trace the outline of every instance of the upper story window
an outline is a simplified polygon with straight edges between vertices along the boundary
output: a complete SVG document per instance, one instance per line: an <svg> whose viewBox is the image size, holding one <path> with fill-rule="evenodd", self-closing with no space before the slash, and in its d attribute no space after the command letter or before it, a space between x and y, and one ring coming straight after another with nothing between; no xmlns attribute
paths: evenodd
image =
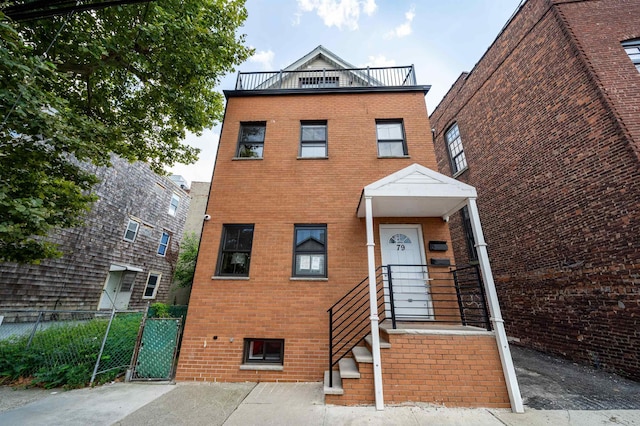
<svg viewBox="0 0 640 426"><path fill-rule="evenodd" d="M223 232L216 275L219 276L234 276L247 277L249 274L249 265L251 256L252 242L254 225L223 225Z"/></svg>
<svg viewBox="0 0 640 426"><path fill-rule="evenodd" d="M294 232L294 252L293 277L327 277L326 265L327 245L327 232L326 225L295 225Z"/></svg>
<svg viewBox="0 0 640 426"><path fill-rule="evenodd" d="M240 158L262 158L264 145L266 126L266 122L254 122L250 123L241 123L240 130L238 148L236 156Z"/></svg>
<svg viewBox="0 0 640 426"><path fill-rule="evenodd" d="M407 155L407 149L404 135L403 124L401 120L377 120L376 125L378 152L378 157L402 157Z"/></svg>
<svg viewBox="0 0 640 426"><path fill-rule="evenodd" d="M302 158L322 158L327 157L327 121L303 121L301 124L301 136L299 156Z"/></svg>
<svg viewBox="0 0 640 426"><path fill-rule="evenodd" d="M143 299L155 299L156 295L159 285L161 277L161 273L150 272L148 276L146 284L143 295Z"/></svg>
<svg viewBox="0 0 640 426"><path fill-rule="evenodd" d="M284 350L284 340L280 339L244 339L244 347L243 364L251 364L255 363L259 364L263 363L274 364L283 364Z"/></svg>
<svg viewBox="0 0 640 426"><path fill-rule="evenodd" d="M467 168L467 164L459 130L457 123L454 123L445 134L446 141L451 162L453 176Z"/></svg>
<svg viewBox="0 0 640 426"><path fill-rule="evenodd" d="M134 242L136 238L140 224L136 221L129 219L129 221L126 229L123 238L125 241Z"/></svg>
<svg viewBox="0 0 640 426"><path fill-rule="evenodd" d="M314 76L312 77L300 77L298 81L299 81L299 88L330 88L339 87L339 76Z"/></svg>
<svg viewBox="0 0 640 426"><path fill-rule="evenodd" d="M627 54L635 66L638 71L640 71L640 39L631 40L621 43Z"/></svg>
<svg viewBox="0 0 640 426"><path fill-rule="evenodd" d="M179 205L180 199L180 197L176 194L172 194L172 195L168 212L171 216L175 216Z"/></svg>
<svg viewBox="0 0 640 426"><path fill-rule="evenodd" d="M167 231L163 231L158 248L157 253L158 255L165 256L166 254L170 239L170 235Z"/></svg>

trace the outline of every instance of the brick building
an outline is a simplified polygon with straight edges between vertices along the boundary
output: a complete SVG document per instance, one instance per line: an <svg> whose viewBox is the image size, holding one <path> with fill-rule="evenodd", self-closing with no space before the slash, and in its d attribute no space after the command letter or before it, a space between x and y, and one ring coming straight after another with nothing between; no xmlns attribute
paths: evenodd
<svg viewBox="0 0 640 426"><path fill-rule="evenodd" d="M144 163L132 163L114 156L110 168L90 166L91 170L100 180L93 190L99 198L87 215L84 226L61 230L50 236L64 254L61 258L44 260L39 264L22 265L11 263L0 263L0 314L16 309L45 310L85 310L108 309L115 305L116 309L143 309L149 302L166 301L177 256L178 242L181 238L190 200L188 194L167 178L157 175Z"/></svg>
<svg viewBox="0 0 640 426"><path fill-rule="evenodd" d="M505 315L508 334L528 346L640 379L640 104L640 2L623 0L529 0L515 14L471 72L462 74L431 116L439 171L477 188L479 205L497 287ZM473 241L462 213L452 217L453 246L459 263L474 260Z"/></svg>
<svg viewBox="0 0 640 426"><path fill-rule="evenodd" d="M447 218L464 205L468 206L479 241L483 237L476 209L474 188L435 172L437 165L424 98L429 86L416 85L413 67L357 69L320 46L281 72L239 74L235 89L225 91L227 105L206 213L212 217L204 226L176 379L183 381L324 381L327 402L349 405L375 402L379 410L385 402L423 401L455 406L497 406L523 410L484 246L479 249L482 269L455 270ZM490 325L478 273L483 276L494 323Z"/></svg>

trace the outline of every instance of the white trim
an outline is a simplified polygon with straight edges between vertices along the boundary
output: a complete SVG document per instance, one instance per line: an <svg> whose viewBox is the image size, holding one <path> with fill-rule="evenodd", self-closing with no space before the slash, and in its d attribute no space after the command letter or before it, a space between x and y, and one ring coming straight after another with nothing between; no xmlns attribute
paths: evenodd
<svg viewBox="0 0 640 426"><path fill-rule="evenodd" d="M160 285L162 274L161 272L154 271L150 271L148 274L143 291L142 295L142 299L155 299L157 294L158 289ZM149 285L149 280L152 275L157 277L156 283L151 296L146 296L147 289Z"/></svg>
<svg viewBox="0 0 640 426"><path fill-rule="evenodd" d="M137 221L132 219L128 219L128 222L123 236L123 240L129 242L134 243L137 237L140 227L140 223ZM127 234L129 231L129 227L132 223L136 224L136 225L133 238L127 238Z"/></svg>

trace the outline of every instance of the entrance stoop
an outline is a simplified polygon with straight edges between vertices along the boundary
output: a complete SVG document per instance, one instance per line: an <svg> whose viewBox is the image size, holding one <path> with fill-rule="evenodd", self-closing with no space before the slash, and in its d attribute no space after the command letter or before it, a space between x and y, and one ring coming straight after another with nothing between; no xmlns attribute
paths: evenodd
<svg viewBox="0 0 640 426"><path fill-rule="evenodd" d="M382 323L380 329L384 401L388 404L399 404L409 402L426 402L451 407L483 407L510 408L509 398L494 333L481 328L427 323L399 323L397 329L392 329L390 324ZM334 371L334 387L328 387L328 372L325 372L325 403L339 405L371 405L375 403L373 372L373 361L371 353L371 336L368 335L361 346L354 347L349 357L339 361L339 370Z"/></svg>

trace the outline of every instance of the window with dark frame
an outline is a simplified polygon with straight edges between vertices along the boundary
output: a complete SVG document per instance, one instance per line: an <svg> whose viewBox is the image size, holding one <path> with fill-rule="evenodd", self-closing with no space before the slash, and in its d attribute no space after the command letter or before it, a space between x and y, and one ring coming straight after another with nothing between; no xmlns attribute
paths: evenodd
<svg viewBox="0 0 640 426"><path fill-rule="evenodd" d="M323 158L327 157L327 121L301 121L301 132L299 156L302 158Z"/></svg>
<svg viewBox="0 0 640 426"><path fill-rule="evenodd" d="M262 339L244 338L244 347L243 364L276 364L283 365L284 353L284 339Z"/></svg>
<svg viewBox="0 0 640 426"><path fill-rule="evenodd" d="M170 238L170 234L167 232L163 231L158 248L157 253L158 255L165 256L169 244Z"/></svg>
<svg viewBox="0 0 640 426"><path fill-rule="evenodd" d="M247 277L249 274L249 267L251 254L254 225L223 225L223 230L218 262L216 273L217 276L230 276Z"/></svg>
<svg viewBox="0 0 640 426"><path fill-rule="evenodd" d="M622 43L623 48L635 66L640 73L640 39L636 39L634 40L630 40Z"/></svg>
<svg viewBox="0 0 640 426"><path fill-rule="evenodd" d="M266 122L252 122L248 123L241 123L240 128L238 148L236 155L239 158L262 158L263 154L266 126Z"/></svg>
<svg viewBox="0 0 640 426"><path fill-rule="evenodd" d="M474 262L478 260L477 251L475 245L475 240L471 223L468 207L464 206L461 210L461 214L466 243L468 251L469 262Z"/></svg>
<svg viewBox="0 0 640 426"><path fill-rule="evenodd" d="M445 132L445 137L451 162L452 172L454 175L459 172L467 168L467 164L459 130L457 123L455 123Z"/></svg>
<svg viewBox="0 0 640 426"><path fill-rule="evenodd" d="M408 155L404 133L402 120L376 120L376 128L378 152L378 157L403 157Z"/></svg>
<svg viewBox="0 0 640 426"><path fill-rule="evenodd" d="M326 259L327 255L327 229L326 225L294 225L294 245L293 268L292 275L295 277L327 277Z"/></svg>

